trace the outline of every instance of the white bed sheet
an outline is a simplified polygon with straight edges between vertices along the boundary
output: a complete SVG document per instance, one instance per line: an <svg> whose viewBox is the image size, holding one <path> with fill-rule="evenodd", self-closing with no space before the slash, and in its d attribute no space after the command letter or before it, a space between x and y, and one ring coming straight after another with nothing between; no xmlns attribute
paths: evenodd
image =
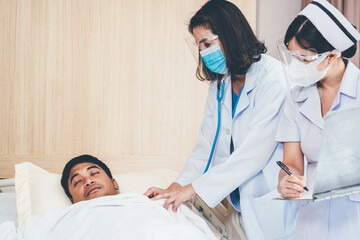
<svg viewBox="0 0 360 240"><path fill-rule="evenodd" d="M9 222L10 221L14 223L14 227L18 227L17 219L18 221L18 216L16 206L16 195L14 185L14 179L0 179L0 225L5 222ZM221 235L215 227L202 216L199 212L195 211L198 215L204 219L217 239L221 239ZM194 207L192 211L196 210Z"/></svg>
<svg viewBox="0 0 360 240"><path fill-rule="evenodd" d="M162 206L164 200L152 201L139 193L134 192L113 196L108 196L78 203L63 209L56 209L46 212L45 214L32 216L27 219L25 224L16 230L11 224L5 223L0 226L0 232L5 234L0 239L37 239L78 239L82 238L91 239L99 239L101 234L103 239L157 239L155 240L184 239L205 240L216 239L208 227L204 220L199 217L185 206L181 205L176 214L170 210L165 210Z"/></svg>

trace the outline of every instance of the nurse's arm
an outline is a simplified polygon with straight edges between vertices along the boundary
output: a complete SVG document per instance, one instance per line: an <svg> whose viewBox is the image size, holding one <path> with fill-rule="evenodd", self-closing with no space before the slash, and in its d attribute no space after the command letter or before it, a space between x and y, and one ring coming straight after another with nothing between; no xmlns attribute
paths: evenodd
<svg viewBox="0 0 360 240"><path fill-rule="evenodd" d="M279 171L279 183L277 188L282 197L289 198L294 198L301 197L301 193L304 191L303 187L305 187L305 183L306 179L303 175L304 171L304 157L301 148L300 142L285 142L284 145L283 152L284 156L283 161L293 175L291 177L282 170Z"/></svg>

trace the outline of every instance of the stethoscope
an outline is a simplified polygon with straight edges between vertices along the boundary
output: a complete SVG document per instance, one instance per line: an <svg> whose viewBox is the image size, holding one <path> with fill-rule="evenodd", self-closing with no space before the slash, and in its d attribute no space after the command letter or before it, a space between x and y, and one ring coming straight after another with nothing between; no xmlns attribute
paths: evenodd
<svg viewBox="0 0 360 240"><path fill-rule="evenodd" d="M223 98L224 94L225 82L225 80L222 81L218 75L217 86L217 93L218 111L218 121L217 128L215 136L211 150L207 165L203 173L206 173L208 170L210 166L213 156L213 155L218 138L220 128L221 124L221 102ZM222 78L225 79L225 76Z"/></svg>
<svg viewBox="0 0 360 240"><path fill-rule="evenodd" d="M217 87L217 92L218 112L218 121L217 128L215 136L213 143L208 161L205 169L203 173L203 174L207 172L210 166L213 156L216 144L217 144L218 137L221 124L221 103L223 99L224 95L225 81L226 73L222 79L224 80L222 80L220 79L218 74ZM233 109L232 116L233 118L236 110L237 103L244 88L245 84L244 83L241 89L234 108Z"/></svg>

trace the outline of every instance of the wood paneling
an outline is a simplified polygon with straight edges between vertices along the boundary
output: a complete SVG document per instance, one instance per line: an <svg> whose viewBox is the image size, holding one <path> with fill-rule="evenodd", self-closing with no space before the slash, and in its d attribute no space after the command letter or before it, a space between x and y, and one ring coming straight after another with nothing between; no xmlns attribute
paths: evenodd
<svg viewBox="0 0 360 240"><path fill-rule="evenodd" d="M182 165L195 143L202 118L208 85L195 79L196 64L184 40L188 36L186 23L193 14L205 1L201 0L60 0L0 0L0 147L1 177L12 168L14 163L27 159L51 159L48 163L54 162L55 169L61 167L68 159L55 156L72 156L88 153L98 156L116 156L120 162L126 159L141 159L154 160L155 166L161 167L164 163L156 158L176 161L175 166ZM251 0L242 1L234 1L248 18L251 25L255 27L256 1Z"/></svg>

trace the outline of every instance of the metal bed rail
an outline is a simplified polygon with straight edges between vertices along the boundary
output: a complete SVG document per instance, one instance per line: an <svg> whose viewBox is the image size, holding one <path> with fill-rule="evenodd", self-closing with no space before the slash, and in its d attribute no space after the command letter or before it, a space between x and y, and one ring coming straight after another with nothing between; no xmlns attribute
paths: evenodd
<svg viewBox="0 0 360 240"><path fill-rule="evenodd" d="M246 236L244 231L240 224L240 213L235 210L226 198L219 204L215 208L211 208L198 196L190 201L193 206L197 209L199 213L203 215L205 219L207 219L218 231L221 234L222 240L246 240Z"/></svg>

